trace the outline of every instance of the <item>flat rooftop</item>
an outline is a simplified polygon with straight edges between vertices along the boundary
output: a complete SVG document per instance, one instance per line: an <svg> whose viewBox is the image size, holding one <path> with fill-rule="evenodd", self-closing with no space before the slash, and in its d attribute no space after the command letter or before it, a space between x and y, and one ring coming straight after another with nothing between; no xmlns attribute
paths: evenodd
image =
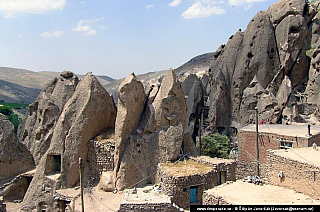
<svg viewBox="0 0 320 212"><path fill-rule="evenodd" d="M308 125L306 124L285 125L277 124L259 124L258 128L259 132L275 134L279 135L296 137L307 138L308 129ZM256 126L255 124L251 124L249 125L244 127L239 130L242 131L255 132L256 130ZM311 125L311 134L314 135L320 134L320 126Z"/></svg>
<svg viewBox="0 0 320 212"><path fill-rule="evenodd" d="M123 198L121 204L131 204L133 203L138 204L157 203L171 203L171 201L170 197L161 192L156 192L153 188L153 186L145 186L147 187L140 188L136 188L137 192L138 193L134 194L132 193L133 189L126 189L124 192Z"/></svg>
<svg viewBox="0 0 320 212"><path fill-rule="evenodd" d="M308 163L312 165L314 165L320 167L320 147L317 147L318 152L312 149L314 148L310 147L305 147L307 148L293 148L277 150L273 150L274 153L279 156L289 158L293 160L299 161L304 163Z"/></svg>
<svg viewBox="0 0 320 212"><path fill-rule="evenodd" d="M320 202L313 199L306 195L296 192L292 190L281 187L269 185L256 185L252 183L244 182L239 180L235 182L230 184L224 184L205 191L207 193L212 194L223 197L226 201L234 205L288 205L301 205L320 204Z"/></svg>
<svg viewBox="0 0 320 212"><path fill-rule="evenodd" d="M184 160L186 161L181 161L174 163L161 163L159 164L162 169L169 175L177 177L187 176L191 175L208 173L209 172L215 169L214 168L214 167L210 165L208 165L201 163L196 162L192 160Z"/></svg>

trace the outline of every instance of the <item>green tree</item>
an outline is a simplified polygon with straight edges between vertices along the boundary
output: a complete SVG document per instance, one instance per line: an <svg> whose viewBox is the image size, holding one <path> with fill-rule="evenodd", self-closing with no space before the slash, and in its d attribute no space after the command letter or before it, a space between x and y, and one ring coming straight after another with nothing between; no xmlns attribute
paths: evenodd
<svg viewBox="0 0 320 212"><path fill-rule="evenodd" d="M23 121L18 117L19 116L15 114L12 109L9 105L2 105L4 106L0 106L0 113L4 114L14 126L14 130L16 134L17 132L17 131L19 124Z"/></svg>
<svg viewBox="0 0 320 212"><path fill-rule="evenodd" d="M7 116L10 116L13 112L11 107L7 105L2 105L4 106L0 106L0 113L1 113Z"/></svg>
<svg viewBox="0 0 320 212"><path fill-rule="evenodd" d="M207 155L205 156L224 158L229 158L230 143L230 139L227 136L218 134L211 134L211 135L203 137L201 141L201 155Z"/></svg>

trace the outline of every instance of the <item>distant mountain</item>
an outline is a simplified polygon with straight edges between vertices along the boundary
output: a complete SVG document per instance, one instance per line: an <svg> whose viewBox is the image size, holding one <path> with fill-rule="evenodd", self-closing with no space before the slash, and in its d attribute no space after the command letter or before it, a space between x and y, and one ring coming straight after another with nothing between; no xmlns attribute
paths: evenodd
<svg viewBox="0 0 320 212"><path fill-rule="evenodd" d="M209 53L205 53L197 56L191 59L174 70L174 71L177 75L178 76L187 75L193 73L198 73L207 71L210 67L211 63L214 59L214 54L215 53L211 52ZM144 74L138 75L137 76L138 79L145 85L147 85L151 80L155 81L159 80L160 82L164 76L165 75L167 70L163 70L161 71L149 72ZM123 77L122 79L116 80L104 86L109 93L113 95L115 102L117 102L117 89L121 83L124 79Z"/></svg>
<svg viewBox="0 0 320 212"><path fill-rule="evenodd" d="M58 77L60 74L60 72L48 72L44 71L40 72L35 72L23 69L19 69L6 67L0 67L0 101L16 103L30 103L34 102L44 85L55 77ZM111 82L116 81L110 77L106 76L97 76L98 79L103 86L104 86ZM80 79L83 78L83 75L77 75Z"/></svg>
<svg viewBox="0 0 320 212"><path fill-rule="evenodd" d="M5 67L0 67L0 101L18 103L30 103L34 102L44 85L55 77L59 76L61 72L47 72L49 71L34 72L29 70ZM192 73L196 73L203 72L208 70L214 57L214 53L206 53L195 57L188 61L174 70L177 75L186 75ZM116 101L117 95L117 89L123 79L116 80L110 77L100 75L96 76L100 82L106 89L109 93L113 95ZM146 85L152 80L161 80L164 75L167 71L157 71L153 72L149 72L145 74L137 75L139 80ZM76 75L81 79L83 78L83 75Z"/></svg>
<svg viewBox="0 0 320 212"><path fill-rule="evenodd" d="M195 57L190 60L182 65L175 69L175 73L178 74L183 74L188 72L192 73L196 73L206 71L208 71L209 68L214 59L214 52L209 52L211 53L205 53Z"/></svg>

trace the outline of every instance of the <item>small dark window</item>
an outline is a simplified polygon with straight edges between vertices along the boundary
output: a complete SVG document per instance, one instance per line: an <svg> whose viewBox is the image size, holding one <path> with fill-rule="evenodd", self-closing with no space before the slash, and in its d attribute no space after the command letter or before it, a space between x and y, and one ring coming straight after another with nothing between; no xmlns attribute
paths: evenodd
<svg viewBox="0 0 320 212"><path fill-rule="evenodd" d="M48 155L47 158L46 163L45 174L49 174L62 172L61 171L61 155Z"/></svg>

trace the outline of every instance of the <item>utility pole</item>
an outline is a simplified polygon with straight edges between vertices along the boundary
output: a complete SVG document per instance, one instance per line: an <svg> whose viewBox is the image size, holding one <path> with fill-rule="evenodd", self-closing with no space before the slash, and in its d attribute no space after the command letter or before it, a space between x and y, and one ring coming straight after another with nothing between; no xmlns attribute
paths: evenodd
<svg viewBox="0 0 320 212"><path fill-rule="evenodd" d="M83 163L82 158L79 158L79 167L80 183L80 188L81 204L81 208L82 206L81 212L84 212L84 204L83 189L83 178L82 180L83 176L82 177L83 173Z"/></svg>
<svg viewBox="0 0 320 212"><path fill-rule="evenodd" d="M201 154L201 119L202 118L198 119L199 123L198 135L199 139L199 149L198 149L200 156Z"/></svg>
<svg viewBox="0 0 320 212"><path fill-rule="evenodd" d="M259 139L258 124L259 126L258 117L258 109L259 108L255 107L256 123L256 147L257 159L256 157L257 163L257 168L256 172L257 176L260 176L259 163Z"/></svg>

